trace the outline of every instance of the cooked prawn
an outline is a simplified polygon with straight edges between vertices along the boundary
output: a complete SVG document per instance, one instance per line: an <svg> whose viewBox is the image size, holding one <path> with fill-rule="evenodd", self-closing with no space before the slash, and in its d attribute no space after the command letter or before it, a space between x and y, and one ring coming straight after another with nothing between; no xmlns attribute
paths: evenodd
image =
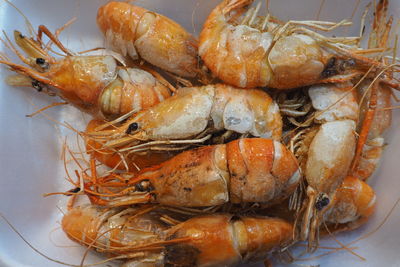
<svg viewBox="0 0 400 267"><path fill-rule="evenodd" d="M164 16L137 6L122 2L110 2L98 9L97 22L99 27L106 39L106 45L124 55L129 55L132 59L137 59L138 55L146 61L156 66L173 73L186 77L193 77L198 73L197 46L197 40L178 24L170 19Z"/></svg>
<svg viewBox="0 0 400 267"><path fill-rule="evenodd" d="M198 216L179 223L171 227L162 220L163 215L157 207L147 212L132 208L124 210L118 209L104 209L93 206L76 207L65 215L62 221L63 230L72 239L96 249L97 251L114 255L110 260L115 259L127 261L126 266L133 266L127 264L145 264L175 266L235 266L240 263L265 259L271 251L275 251L283 248L292 242L292 225L278 218L260 217L238 217L228 214L217 214Z"/></svg>
<svg viewBox="0 0 400 267"><path fill-rule="evenodd" d="M137 114L129 119L121 125L110 130L100 130L88 133L88 137L104 142L104 148L118 148L119 152L128 151L133 152L155 149L166 149L172 146L179 146L196 143L200 143L209 138L208 134L223 130L228 130L242 134L250 134L257 137L272 138L279 141L282 131L282 121L277 104L271 98L268 94L260 90L242 90L222 84L217 84L200 87L182 88L173 96L153 107Z"/></svg>
<svg viewBox="0 0 400 267"><path fill-rule="evenodd" d="M92 203L109 206L118 206L139 203L154 202L172 206L178 206L195 207L220 205L229 202L234 203L261 202L271 204L278 202L287 197L294 191L298 184L301 176L297 162L293 154L280 143L271 139L253 138L251 139L239 139L226 144L207 146L183 152L165 162L147 169L143 169L138 175L123 174L124 182L116 179L109 175L103 178L89 179L85 184L85 191Z"/></svg>
<svg viewBox="0 0 400 267"><path fill-rule="evenodd" d="M56 44L60 46L68 54L63 58L57 59L48 54L41 46L41 42L25 36L18 31L14 32L15 41L26 53L28 57L23 56L10 41L8 45L29 67L13 63L0 55L0 64L4 64L19 75L9 77L7 81L10 85L19 86L31 86L41 91L50 86L57 94L68 102L88 112L96 114L100 112L104 116L110 118L117 117L130 112L136 112L154 105L169 97L171 93L164 80L160 81L148 72L138 68L127 68L118 66L116 60L111 56L73 56L47 29L46 32ZM40 26L42 30L47 28Z"/></svg>
<svg viewBox="0 0 400 267"><path fill-rule="evenodd" d="M317 233L322 221L323 214L333 205L332 201L336 191L349 171L351 163L355 153L356 141L355 130L358 117L359 106L357 100L357 95L351 83L345 83L341 84L325 84L312 86L307 90L313 107L315 111L313 116L315 125L299 133L305 133L300 137L301 141L296 144L300 147L295 152L304 173L304 176L307 183L306 195L307 197L303 204L303 208L299 211L303 218L298 221L301 225L300 230L300 239L304 240L308 239L310 247L315 245L317 241Z"/></svg>
<svg viewBox="0 0 400 267"><path fill-rule="evenodd" d="M204 24L199 41L199 54L208 68L218 77L226 83L240 87L249 88L264 86L280 89L286 89L326 82L337 82L349 80L366 70L371 66L378 66L379 62L350 53L348 47L355 48L350 44L359 38L326 38L301 26L309 26L319 30L330 30L342 25L346 25L350 23L345 21L338 23L311 21L290 21L284 25L270 16L262 18L256 16L261 3L247 14L241 23L237 19L254 0L223 0L218 6L214 8Z"/></svg>

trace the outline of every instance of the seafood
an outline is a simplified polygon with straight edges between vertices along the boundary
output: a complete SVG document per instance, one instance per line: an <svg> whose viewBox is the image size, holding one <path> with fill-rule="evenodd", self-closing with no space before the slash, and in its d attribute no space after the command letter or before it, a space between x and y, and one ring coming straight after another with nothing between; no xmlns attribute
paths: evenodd
<svg viewBox="0 0 400 267"><path fill-rule="evenodd" d="M342 189L338 189L344 178L348 175L360 178L364 180L370 176L375 169L383 148L382 132L390 126L391 120L391 111L386 109L390 106L391 88L379 74L375 79L363 78L354 85L349 82L341 84L325 85L315 85L308 90L313 106L317 111L315 115L315 121L322 123L321 129L327 128L323 137L319 131L313 138L309 148L304 172L308 184L307 191L307 207L304 213L303 224L301 231L301 240L308 238L310 247L315 245L317 228L323 220L324 215L334 204L333 198L338 193L340 198L350 198L342 195ZM369 42L369 48L385 48L390 30L391 20L386 18L387 7L388 1L382 1L376 6L374 23ZM340 200L339 209L344 209L343 206L350 206L350 200ZM358 133L357 144L355 136L356 128ZM342 216L350 216L344 210ZM337 222L343 220L338 215ZM345 186L350 186L348 182L344 182ZM326 126L331 123L329 131ZM377 106L382 109L377 112ZM332 215L329 220L333 220Z"/></svg>
<svg viewBox="0 0 400 267"><path fill-rule="evenodd" d="M304 240L308 238L310 246L314 246L317 239L317 230L322 222L325 215L335 204L334 198L340 185L348 174L365 180L375 169L382 151L383 143L382 132L390 126L390 111L382 110L377 113L371 113L371 102L378 101L380 107L385 108L390 105L391 90L383 83L376 82L371 84L371 80L365 80L356 89L351 82L339 84L325 84L311 86L308 91L313 107L316 111L314 115L314 122L323 124L304 130L300 134L305 133L302 139L302 148L295 153L301 166L308 185L306 191L307 197L306 204L307 208L303 208L303 215L300 239ZM358 104L360 99L365 94L368 100L362 106ZM362 142L363 135L368 141L364 147ZM363 127L371 129L368 133L363 133ZM355 135L356 130L359 132L358 142ZM364 123L368 120L371 124L367 127ZM373 103L375 109L377 104Z"/></svg>
<svg viewBox="0 0 400 267"><path fill-rule="evenodd" d="M100 29L105 36L107 45L113 49L124 55L129 55L132 59L137 59L138 55L146 61L160 68L184 77L194 77L197 73L198 66L197 53L197 40L178 24L170 19L164 16L137 6L122 2L110 2L98 9L97 22Z"/></svg>
<svg viewBox="0 0 400 267"><path fill-rule="evenodd" d="M127 151L131 152L149 150L153 146L154 150L163 149L172 145L184 145L204 142L208 134L223 130L228 130L242 134L250 134L257 137L272 138L277 141L281 138L282 128L282 121L277 104L272 100L268 94L260 90L242 90L222 84L216 84L200 87L182 88L173 96L155 106L137 114L129 119L120 126L110 130L100 130L88 133L87 136L104 143L104 148L118 148L119 152ZM124 150L119 147L126 147Z"/></svg>
<svg viewBox="0 0 400 267"><path fill-rule="evenodd" d="M199 54L208 68L218 77L225 82L232 85L245 88L262 87L266 86L279 89L287 89L320 83L346 81L366 70L372 66L379 66L378 62L349 52L348 47L354 48L351 43L351 38L326 38L310 30L299 26L307 26L320 30L329 30L348 23L344 21L337 23L310 21L290 21L285 24L281 23L269 15L262 20L257 14L260 4L253 10L252 8L244 17L242 22L237 21L240 16L254 0L223 0L211 13L206 20L200 35L199 46ZM352 39L357 42L357 37Z"/></svg>
<svg viewBox="0 0 400 267"><path fill-rule="evenodd" d="M331 228L337 231L350 230L358 227L367 221L367 220L372 214L374 210L376 202L376 196L373 189L369 185L357 178L351 176L347 176L339 188L338 188L333 201L334 203L333 207L325 214L325 221L329 224L337 225Z"/></svg>
<svg viewBox="0 0 400 267"><path fill-rule="evenodd" d="M239 139L226 144L207 146L183 152L163 163L141 171L139 175L130 177L124 174L125 181L121 181L108 176L102 178L90 179L85 184L85 192L93 203L108 206L118 206L139 203L154 202L172 206L178 206L195 207L220 205L228 202L235 203L258 202L273 204L287 197L295 190L301 177L297 162L291 152L278 142L270 139L252 138L250 139ZM117 192L118 184L121 189Z"/></svg>
<svg viewBox="0 0 400 267"><path fill-rule="evenodd" d="M314 126L300 132L301 140L298 144L301 147L294 152L304 173L304 176L307 183L306 196L302 209L303 217L301 221L300 234L300 240L308 240L311 247L317 239L317 232L325 212L333 205L332 201L336 191L349 171L352 160L355 154L356 140L355 134L359 108L357 101L357 95L351 83L344 83L342 84L330 84L314 85L309 88L308 92L313 108L316 110L314 114Z"/></svg>
<svg viewBox="0 0 400 267"><path fill-rule="evenodd" d="M64 58L57 59L48 54L41 46L40 42L25 36L15 30L14 35L16 43L25 51L28 57L23 56L9 41L9 46L19 57L25 63L31 67L16 64L7 60L4 56L0 56L0 63L7 66L19 75L9 77L7 81L10 85L19 86L32 86L41 92L48 86L56 90L56 94L70 103L90 113L99 113L108 118L114 118L130 112L136 112L154 105L169 97L171 93L168 87L147 71L137 68L126 68L117 65L117 61L111 56L75 56L65 49L50 32L46 31L60 48L68 54Z"/></svg>
<svg viewBox="0 0 400 267"><path fill-rule="evenodd" d="M176 266L235 266L240 263L255 261L266 258L271 251L278 250L290 244L292 240L292 225L278 218L260 217L239 217L228 214L214 214L194 217L167 228L165 222L155 216L156 210L152 210L147 213L133 209L103 209L93 206L76 207L65 215L62 221L62 228L71 239L92 247L101 252L107 252L115 256L110 259L129 260L130 263L141 262L155 265Z"/></svg>
<svg viewBox="0 0 400 267"><path fill-rule="evenodd" d="M339 121L328 122L323 124L313 138L308 151L308 155L304 172L305 177L308 184L306 192L307 194L306 208L303 219L301 233L301 239L304 240L308 238L310 246L314 244L316 231L321 221L321 217L332 204L331 201L338 187L346 176L353 158L356 144L355 129L355 122L351 120L341 120Z"/></svg>

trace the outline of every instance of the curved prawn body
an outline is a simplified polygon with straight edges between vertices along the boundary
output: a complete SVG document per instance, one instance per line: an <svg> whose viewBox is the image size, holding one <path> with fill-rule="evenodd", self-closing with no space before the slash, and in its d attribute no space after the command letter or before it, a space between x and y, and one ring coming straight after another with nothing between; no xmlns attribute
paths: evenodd
<svg viewBox="0 0 400 267"><path fill-rule="evenodd" d="M339 231L355 229L367 221L367 220L374 212L376 201L376 196L374 190L366 183L355 177L347 176L335 194L333 207L325 214L325 221L330 224L338 226L330 228L335 231Z"/></svg>
<svg viewBox="0 0 400 267"><path fill-rule="evenodd" d="M242 217L236 218L228 214L219 214L192 218L172 228L168 239L183 238L190 237L189 241L181 244L173 244L167 247L167 251L166 262L170 263L174 266L235 266L240 263L253 262L266 259L269 253L283 248L291 243L292 239L292 225L283 220L277 218L261 217Z"/></svg>
<svg viewBox="0 0 400 267"><path fill-rule="evenodd" d="M244 91L227 85L217 84L200 87L182 88L178 93L155 106L139 113L114 130L104 131L96 131L88 134L88 137L106 141L104 148L111 147L117 148L124 147L133 152L137 150L149 149L153 143L158 147L176 144L191 144L195 142L199 143L204 141L202 136L222 130L226 130L243 134L250 134L257 137L272 138L279 141L282 133L282 121L277 104L271 98L268 94L260 90L248 90Z"/></svg>
<svg viewBox="0 0 400 267"><path fill-rule="evenodd" d="M254 0L224 0L213 10L207 19L200 35L199 46L199 54L208 68L218 77L226 83L240 87L247 88L268 86L279 89L290 89L335 80L333 76L339 74L336 80L344 80L348 77L353 77L354 73L347 71L354 67L355 59L350 58L348 53L341 55L335 53L334 45L323 47L320 39L309 30L294 28L288 23L284 25L277 23L271 22L272 18L268 15L263 21L255 15L261 5L258 5L254 14L249 13L243 19L242 23L238 23L238 18ZM357 64L364 65L370 60L357 57Z"/></svg>
<svg viewBox="0 0 400 267"><path fill-rule="evenodd" d="M323 215L333 204L333 199L337 189L349 172L355 154L356 144L356 121L358 117L359 107L357 101L357 96L351 83L343 83L345 84L317 85L310 87L308 92L313 106L316 110L315 115L315 122L321 125L310 129L306 135L308 142L305 146L303 159L300 163L303 169L304 175L308 185L306 192L307 198L304 203L303 211L303 216L300 229L300 239L304 240L308 239L309 245L313 246L317 240L318 228L323 219Z"/></svg>
<svg viewBox="0 0 400 267"><path fill-rule="evenodd" d="M62 222L63 229L70 238L86 245L90 245L100 252L106 252L116 255L113 259L120 259L128 261L125 266L137 266L133 264L153 264L150 266L235 266L240 263L265 259L269 252L283 248L291 242L292 236L292 225L281 219L265 217L234 217L229 214L214 214L194 217L182 222L174 221L175 225L171 227L160 219L164 216L159 211L156 216L157 210L145 212L132 208L124 210L118 209L103 209L92 206L75 208L65 215Z"/></svg>
<svg viewBox="0 0 400 267"><path fill-rule="evenodd" d="M129 112L136 112L154 105L171 95L169 89L148 72L137 68L127 68L119 67L116 60L111 56L78 56L68 55L60 59L56 59L47 54L43 57L34 58L43 49L31 39L21 35L19 32L15 32L16 43L29 55L25 58L20 52L16 52L23 62L29 63L30 67L13 63L1 58L0 63L9 67L13 71L20 74L16 76L10 76L7 81L10 85L21 86L32 86L40 91L49 86L56 89L57 94L65 100L90 113L100 113L107 118L117 117Z"/></svg>
<svg viewBox="0 0 400 267"><path fill-rule="evenodd" d="M137 59L138 55L148 62L167 71L186 77L194 77L197 73L197 40L178 24L166 17L137 6L122 2L110 2L103 6L98 10L97 21L99 28L105 36L107 45L125 56L128 55L133 59Z"/></svg>
<svg viewBox="0 0 400 267"><path fill-rule="evenodd" d="M139 175L128 178L126 183L121 183L122 190L118 192L113 192L109 198L106 194L100 194L86 190L86 193L94 204L110 206L118 206L146 202L154 202L172 206L178 206L195 207L220 205L229 202L233 203L262 202L272 204L289 196L296 188L300 180L300 172L295 156L280 143L269 139L252 138L250 139L239 139L226 144L207 146L183 152L160 165L143 170ZM103 184L99 178L97 183L91 182L86 183L85 188L92 190L98 188L104 191L109 183L115 191L115 184L106 177Z"/></svg>

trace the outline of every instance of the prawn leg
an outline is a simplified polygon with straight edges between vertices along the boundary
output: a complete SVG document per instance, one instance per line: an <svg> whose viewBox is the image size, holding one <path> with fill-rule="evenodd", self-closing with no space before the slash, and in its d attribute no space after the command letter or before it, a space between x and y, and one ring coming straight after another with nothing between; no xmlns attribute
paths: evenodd
<svg viewBox="0 0 400 267"><path fill-rule="evenodd" d="M60 41L57 36L52 33L45 25L40 25L38 28L38 39L41 43L42 41L42 36L43 34L47 36L54 44L67 55L69 56L73 56L73 53L66 48L65 47Z"/></svg>
<svg viewBox="0 0 400 267"><path fill-rule="evenodd" d="M358 140L352 165L350 171L350 173L354 173L358 167L361 156L364 146L367 141L369 132L371 128L375 113L377 105L377 94L378 86L376 81L375 83L371 85L371 95L369 101L369 106L362 124L361 130L358 137Z"/></svg>

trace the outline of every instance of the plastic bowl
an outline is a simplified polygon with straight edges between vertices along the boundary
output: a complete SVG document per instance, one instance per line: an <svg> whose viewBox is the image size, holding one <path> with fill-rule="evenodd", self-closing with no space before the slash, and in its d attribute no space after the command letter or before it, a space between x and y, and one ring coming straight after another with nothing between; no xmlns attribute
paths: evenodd
<svg viewBox="0 0 400 267"><path fill-rule="evenodd" d="M57 196L43 198L42 194L70 189L61 160L62 145L67 135L69 144L75 142L74 134L53 122L49 117L59 122L69 122L78 129L82 130L89 117L69 106L56 107L32 118L26 118L25 115L59 100L39 93L29 88L14 88L6 85L3 81L9 72L6 68L0 67L0 168L1 172L0 187L0 211L33 246L49 257L72 264L79 264L85 249L67 239L58 226L67 201L67 197ZM12 2L22 11L35 27L41 24L48 26L53 31L75 16L78 20L61 34L61 39L65 45L74 51L79 51L103 45L103 39L96 26L95 18L98 7L107 1L58 0L16 0ZM296 262L299 264L329 266L400 266L400 231L398 225L400 218L400 208L396 208L379 230L353 245L357 247L354 251L367 259L363 261L346 251L341 251L309 262ZM400 195L398 189L400 169L399 165L400 153L400 114L395 110L391 129L386 134L387 145L380 166L371 182L376 191L378 200L376 212L367 224L358 230L338 235L338 239L345 244L375 230L384 220ZM282 19L316 19L322 1L324 2L320 15L321 20L338 21L351 16L357 1L339 0L331 1L317 0L272 0L269 7L272 14ZM209 12L220 1L212 0L204 1L182 0L149 0L134 2L137 4L170 17L183 25L190 31L198 34L204 20ZM0 266L59 266L59 264L44 258L27 245L4 221L0 218ZM27 34L26 23L22 16L7 2L0 3L0 27L11 37L15 28ZM361 15L367 2L362 0L353 18L354 26L343 31L348 34L358 34ZM396 15L400 14L400 1L393 0L388 13ZM95 253L90 253L85 263L93 262L102 258ZM11 54L0 42L1 51ZM333 241L324 241L331 245L339 246ZM366 22L367 26L372 22L370 18ZM320 249L321 253L328 251Z"/></svg>

